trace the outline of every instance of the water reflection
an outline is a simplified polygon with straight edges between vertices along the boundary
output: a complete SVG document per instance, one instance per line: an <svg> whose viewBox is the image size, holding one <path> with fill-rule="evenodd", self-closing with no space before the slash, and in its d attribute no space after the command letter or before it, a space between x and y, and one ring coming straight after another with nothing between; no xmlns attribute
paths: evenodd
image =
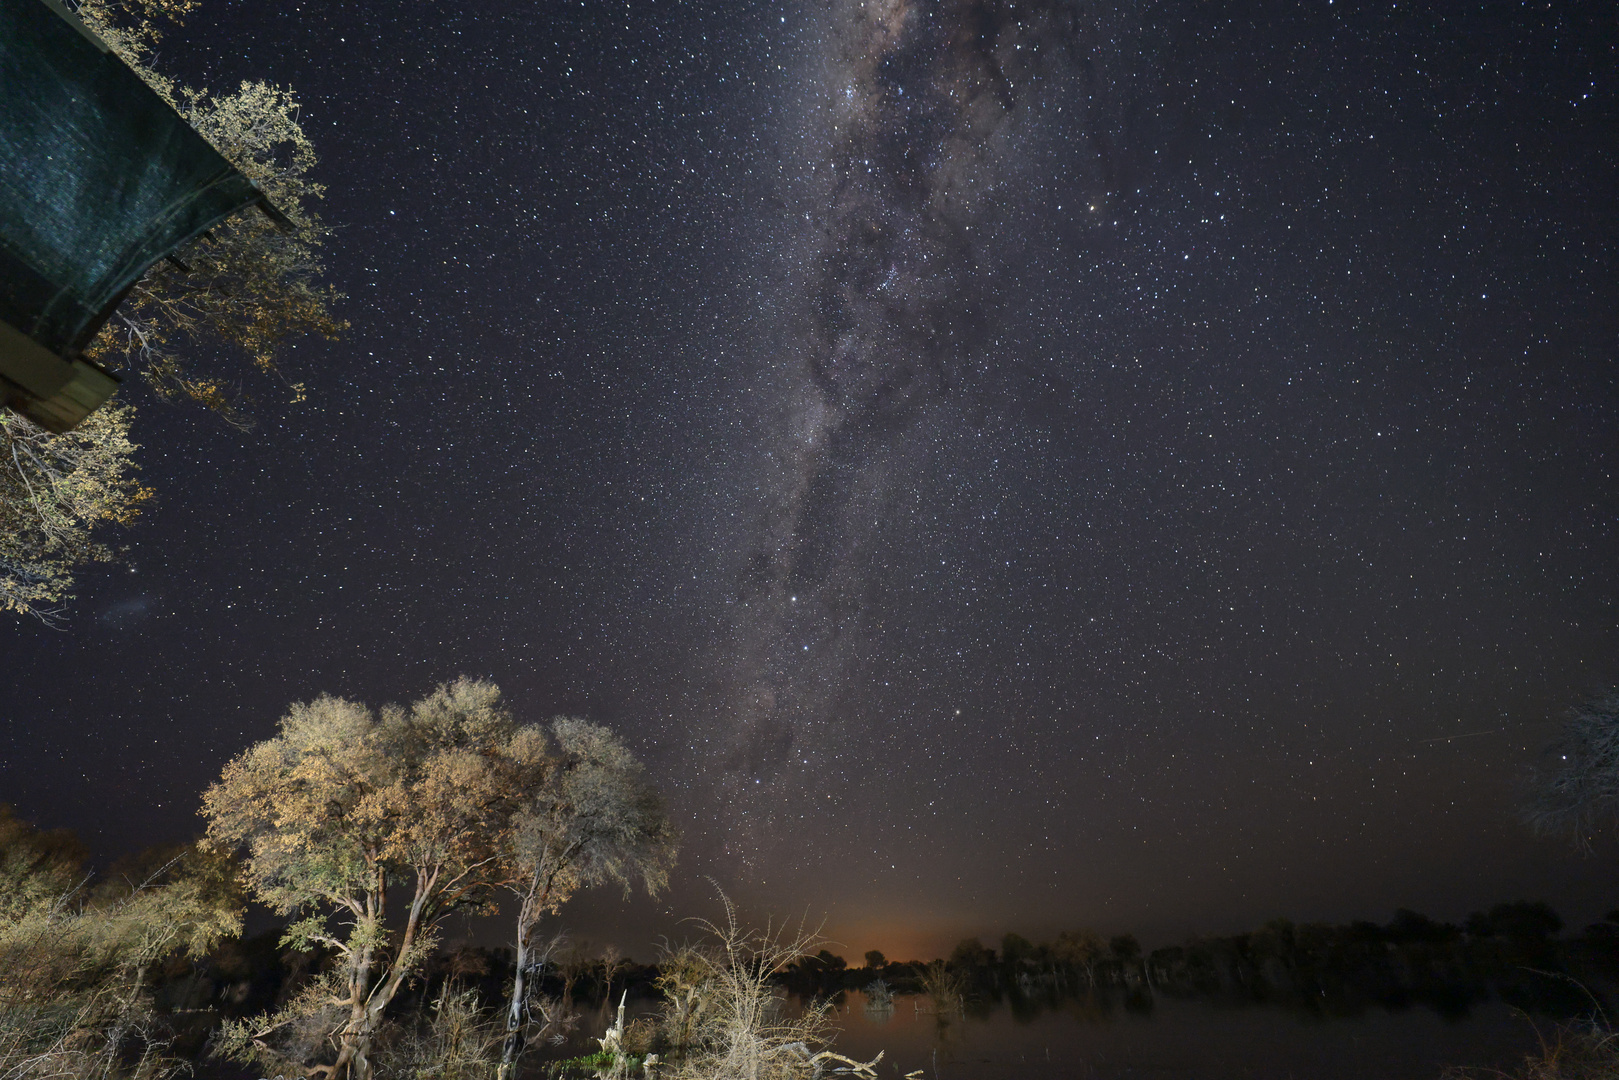
<svg viewBox="0 0 1619 1080"><path fill-rule="evenodd" d="M968 999L960 1009L944 1008L925 995L872 995L848 990L837 997L838 1051L864 1061L884 1050L883 1075L902 1075L918 1068L939 1080L999 1080L1004 1077L1100 1080L1106 1078L1200 1080L1436 1080L1445 1066L1502 1067L1518 1064L1535 1043L1534 1029L1512 1007L1498 1003L1477 1004L1463 1016L1445 1016L1430 1008L1370 1009L1348 1018L1250 1004L1170 997L1142 987L1077 993L1010 993L1000 1000Z"/></svg>

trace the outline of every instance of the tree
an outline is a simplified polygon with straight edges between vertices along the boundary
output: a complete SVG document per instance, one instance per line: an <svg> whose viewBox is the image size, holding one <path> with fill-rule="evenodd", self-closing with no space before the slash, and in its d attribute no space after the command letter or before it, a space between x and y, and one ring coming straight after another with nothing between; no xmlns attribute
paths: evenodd
<svg viewBox="0 0 1619 1080"><path fill-rule="evenodd" d="M1001 962L1008 967L1017 967L1034 958L1037 949L1029 940L1014 932L1009 932L1003 935L1001 946Z"/></svg>
<svg viewBox="0 0 1619 1080"><path fill-rule="evenodd" d="M230 162L261 189L284 220L254 212L227 219L170 259L155 263L136 284L85 354L109 367L138 373L160 396L197 401L240 423L230 379L222 371L194 372L185 357L186 347L207 353L217 366L219 344L244 355L261 373L278 374L276 356L289 337L311 333L333 337L346 326L330 312L340 295L320 282L323 270L318 251L331 232L309 205L325 192L309 175L318 159L298 120L299 106L290 89L244 81L235 93L219 95L181 85L156 70L151 63L163 34L159 18L178 23L197 0L76 0L76 12L94 32ZM294 399L302 399L302 385L293 383Z"/></svg>
<svg viewBox="0 0 1619 1080"><path fill-rule="evenodd" d="M87 852L76 836L68 830L42 831L16 817L12 806L0 803L0 922L16 923L41 904L54 904L80 884Z"/></svg>
<svg viewBox="0 0 1619 1080"><path fill-rule="evenodd" d="M178 90L180 113L228 159L263 190L286 219L279 223L260 213L238 215L218 225L173 258L155 264L133 288L86 353L106 366L139 373L162 398L197 401L244 427L231 377L216 369L198 373L186 357L187 348L218 358L217 344L244 355L259 372L282 378L276 359L289 338L312 333L334 339L346 325L330 313L338 294L319 283L324 270L317 250L330 231L306 204L325 190L306 176L317 160L298 120L298 105L291 91L264 83L242 83L236 93L214 97L192 90ZM303 384L289 383L294 401L303 400Z"/></svg>
<svg viewBox="0 0 1619 1080"><path fill-rule="evenodd" d="M1577 848L1589 853L1595 833L1619 826L1619 688L1602 691L1567 712L1560 734L1547 754L1551 767L1536 774L1532 797L1527 816L1532 826L1541 833L1566 835Z"/></svg>
<svg viewBox="0 0 1619 1080"><path fill-rule="evenodd" d="M222 1053L314 1076L368 1080L372 1072L371 1051L389 1002L434 948L441 923L454 912L490 912L496 888L510 879L511 822L523 795L543 780L545 733L536 727L517 727L492 683L462 679L436 689L408 709L389 705L375 712L362 704L328 696L290 707L276 736L252 747L225 767L221 779L203 794L209 841L220 849L246 850L245 879L254 896L283 915L300 915L283 940L294 948L326 947L338 958L334 969L276 1014L226 1026L221 1042ZM320 1062L329 1039L336 1046L335 1061ZM397 886L403 894L402 911L391 908Z"/></svg>
<svg viewBox="0 0 1619 1080"><path fill-rule="evenodd" d="M1497 904L1487 912L1475 912L1468 917L1465 928L1469 936L1476 938L1502 937L1521 940L1547 940L1563 929L1563 920L1546 902L1514 902Z"/></svg>
<svg viewBox="0 0 1619 1080"><path fill-rule="evenodd" d="M514 819L509 852L513 871L507 886L519 901L516 924L516 969L508 1008L501 1074L512 1072L522 1051L534 934L544 916L559 909L578 889L609 881L622 885L627 895L636 879L654 896L666 883L676 850L676 835L660 796L649 782L640 763L609 729L579 719L562 717L550 723L556 750L537 745L529 752L546 760L538 782L526 795Z"/></svg>
<svg viewBox="0 0 1619 1080"><path fill-rule="evenodd" d="M879 950L873 949L866 952L864 957L868 970L877 971L884 968L887 962L883 953Z"/></svg>
<svg viewBox="0 0 1619 1080"><path fill-rule="evenodd" d="M1061 932L1054 945L1055 956L1059 964L1083 970L1089 985L1095 988L1095 967L1104 958L1105 950L1100 934L1087 930Z"/></svg>
<svg viewBox="0 0 1619 1080"><path fill-rule="evenodd" d="M995 952L986 947L976 938L964 938L954 948L948 962L952 967L974 969L991 967L995 962Z"/></svg>
<svg viewBox="0 0 1619 1080"><path fill-rule="evenodd" d="M235 94L215 95L181 86L151 67L163 19L178 21L196 0L76 0L75 12L104 42L270 198L285 219L279 224L256 212L226 220L169 260L156 263L135 285L85 354L106 366L137 375L162 398L199 402L242 427L234 376L219 365L222 354L242 353L259 371L279 376L276 359L289 337L311 333L332 337L346 326L330 313L340 295L319 282L323 272L318 250L331 232L309 206L324 190L309 177L317 158L298 121L298 104L289 89L244 82ZM128 404L104 407L69 434L53 435L8 410L0 409L0 609L52 620L70 597L76 569L115 558L116 551L98 538L106 525L131 523L150 491L136 482L130 427L134 412ZM185 358L189 353L208 357L200 372ZM291 383L294 400L303 396L302 384Z"/></svg>
<svg viewBox="0 0 1619 1080"><path fill-rule="evenodd" d="M199 958L222 938L239 933L242 904L232 885L233 867L190 846L146 853L95 885L83 868L84 849L71 834L39 832L0 806L0 1074L9 1077L105 1078L123 1070L151 1080L180 1071L184 1066L167 1055L168 1037L153 1006L150 974L177 951Z"/></svg>
<svg viewBox="0 0 1619 1080"><path fill-rule="evenodd" d="M91 415L74 431L55 436L11 410L0 409L0 608L52 622L70 593L78 566L114 558L114 550L91 534L102 524L130 522L151 492L138 483L130 456L135 448L128 435L131 410L111 403Z"/></svg>
<svg viewBox="0 0 1619 1080"><path fill-rule="evenodd" d="M1141 955L1141 948L1136 938L1129 933L1111 938L1108 944L1109 951L1114 959L1122 963L1129 963L1138 959Z"/></svg>

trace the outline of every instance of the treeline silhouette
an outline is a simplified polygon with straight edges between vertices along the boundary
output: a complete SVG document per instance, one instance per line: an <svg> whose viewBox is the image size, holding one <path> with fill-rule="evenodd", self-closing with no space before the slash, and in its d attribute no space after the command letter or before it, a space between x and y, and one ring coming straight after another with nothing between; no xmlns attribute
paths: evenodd
<svg viewBox="0 0 1619 1080"><path fill-rule="evenodd" d="M1388 923L1300 924L1279 917L1248 933L1201 937L1145 952L1134 935L1107 937L1086 931L1066 932L1049 942L1034 942L1014 932L1004 935L997 950L972 937L960 942L945 961L894 963L870 953L865 967L853 967L826 950L797 962L786 976L787 987L803 996L824 996L882 981L880 992L925 994L940 963L957 979L970 1012L972 1002L1010 1002L1015 1013L1027 1013L1083 993L1122 992L1126 1006L1149 1007L1153 994L1174 997L1208 996L1228 1000L1296 1006L1315 1013L1350 1015L1372 1006L1397 1009L1423 1003L1446 1015L1461 1015L1473 1004L1497 999L1535 1013L1568 1016L1591 1010L1594 996L1619 976L1619 909L1575 936L1561 936L1564 921L1544 902L1513 902L1473 914L1459 926L1401 908Z"/></svg>

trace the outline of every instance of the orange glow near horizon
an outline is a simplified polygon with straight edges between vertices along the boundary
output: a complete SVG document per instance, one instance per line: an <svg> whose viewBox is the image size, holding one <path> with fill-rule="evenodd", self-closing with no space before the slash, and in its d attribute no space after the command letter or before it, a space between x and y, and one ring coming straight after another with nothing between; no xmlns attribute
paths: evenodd
<svg viewBox="0 0 1619 1080"><path fill-rule="evenodd" d="M863 966L865 952L877 948L888 961L930 960L947 957L959 941L974 934L960 923L922 919L898 921L889 917L848 920L828 925L824 935L829 939L828 950L844 957L850 967ZM994 948L994 941L979 933L980 940Z"/></svg>

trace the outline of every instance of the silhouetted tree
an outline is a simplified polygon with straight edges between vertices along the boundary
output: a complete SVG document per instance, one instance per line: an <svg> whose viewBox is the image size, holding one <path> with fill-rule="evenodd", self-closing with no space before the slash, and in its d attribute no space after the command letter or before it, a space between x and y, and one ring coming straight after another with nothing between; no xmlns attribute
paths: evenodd
<svg viewBox="0 0 1619 1080"><path fill-rule="evenodd" d="M824 972L840 972L846 969L847 964L844 958L833 953L822 947L811 957L805 958L803 962L806 968L814 968Z"/></svg>
<svg viewBox="0 0 1619 1080"><path fill-rule="evenodd" d="M867 968L874 971L884 968L887 962L886 958L881 951L875 949L865 952L864 957Z"/></svg>
<svg viewBox="0 0 1619 1080"><path fill-rule="evenodd" d="M1546 902L1517 902L1494 905L1488 912L1471 914L1465 925L1466 932L1473 937L1502 937L1522 940L1551 938L1563 928L1563 921Z"/></svg>
<svg viewBox="0 0 1619 1080"><path fill-rule="evenodd" d="M1037 949L1029 940L1014 932L1008 932L1003 937L1001 943L1001 961L1005 966L1014 967L1034 958Z"/></svg>
<svg viewBox="0 0 1619 1080"><path fill-rule="evenodd" d="M1459 936L1460 930L1453 925L1438 922L1418 912L1400 907L1382 932L1388 940L1398 943L1414 943L1437 944L1453 940Z"/></svg>
<svg viewBox="0 0 1619 1080"><path fill-rule="evenodd" d="M1550 766L1536 773L1528 820L1541 833L1566 835L1576 847L1589 852L1595 834L1619 825L1619 690L1609 689L1568 711L1559 736L1546 755Z"/></svg>
<svg viewBox="0 0 1619 1080"><path fill-rule="evenodd" d="M1553 938L1563 928L1563 921L1549 905L1543 902L1517 902L1496 905L1486 912L1472 913L1465 925L1466 933L1475 945L1476 960L1490 959L1499 966L1509 968L1553 968L1558 966L1557 948Z"/></svg>
<svg viewBox="0 0 1619 1080"><path fill-rule="evenodd" d="M1111 938L1109 942L1109 951L1114 959L1122 963L1128 963L1139 959L1141 955L1141 948L1139 943L1133 935L1125 934Z"/></svg>
<svg viewBox="0 0 1619 1080"><path fill-rule="evenodd" d="M1607 913L1601 921L1587 926L1583 936L1586 945L1594 959L1609 972L1619 968L1619 908Z"/></svg>
<svg viewBox="0 0 1619 1080"><path fill-rule="evenodd" d="M995 952L985 946L976 938L961 939L952 951L949 961L952 966L972 969L992 966L995 961Z"/></svg>

